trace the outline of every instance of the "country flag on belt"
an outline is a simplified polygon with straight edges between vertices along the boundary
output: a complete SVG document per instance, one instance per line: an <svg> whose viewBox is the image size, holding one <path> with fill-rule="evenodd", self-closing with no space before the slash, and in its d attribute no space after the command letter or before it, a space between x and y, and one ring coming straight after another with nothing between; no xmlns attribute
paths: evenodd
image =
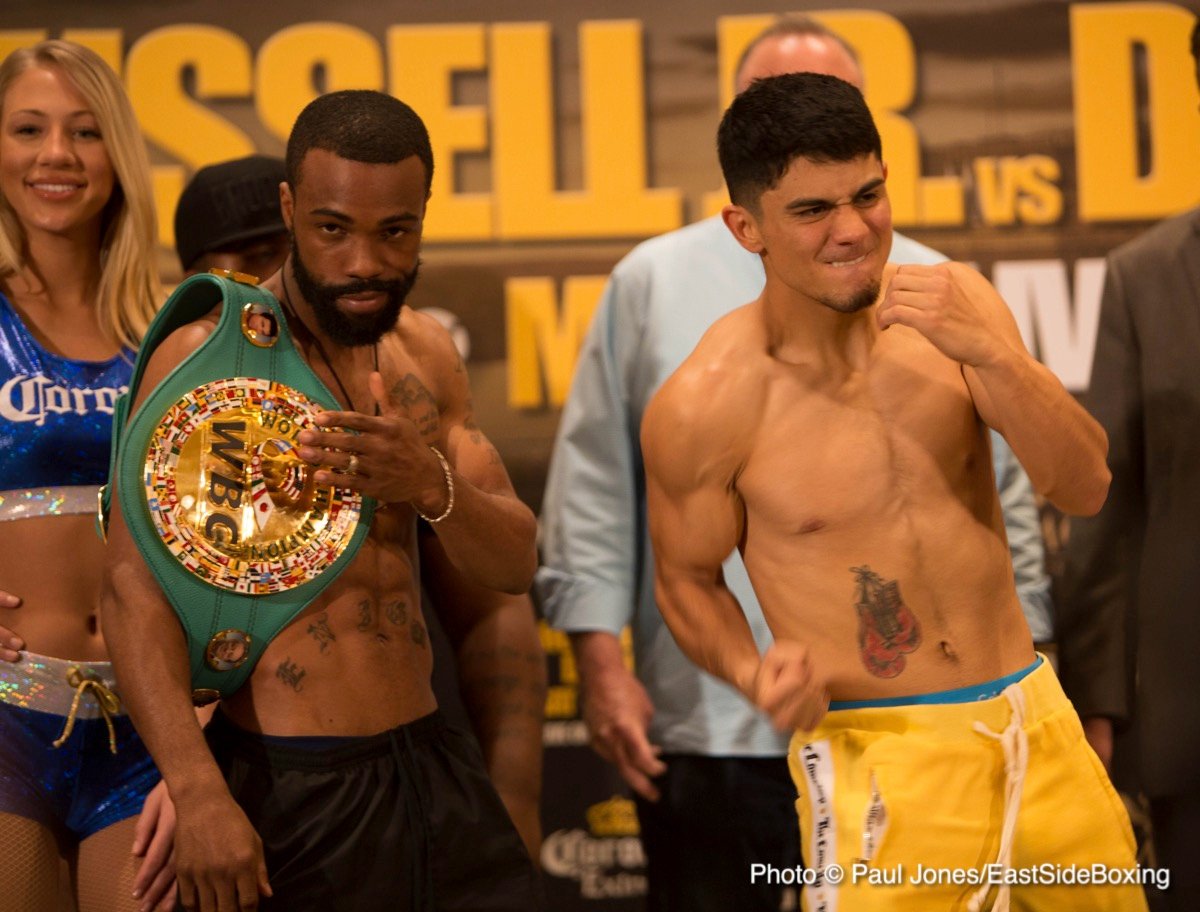
<svg viewBox="0 0 1200 912"><path fill-rule="evenodd" d="M256 452L250 463L250 498L257 527L260 531L264 530L275 509L266 485L262 470L262 459L261 452Z"/></svg>

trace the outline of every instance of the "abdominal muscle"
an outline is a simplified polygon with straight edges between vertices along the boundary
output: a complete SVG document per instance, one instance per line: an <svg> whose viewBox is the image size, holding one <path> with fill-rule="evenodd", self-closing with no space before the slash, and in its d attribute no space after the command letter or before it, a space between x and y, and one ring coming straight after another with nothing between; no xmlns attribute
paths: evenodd
<svg viewBox="0 0 1200 912"><path fill-rule="evenodd" d="M17 596L22 600L19 609L0 609L0 624L17 631L31 653L78 661L104 661L108 658L99 623L98 606L104 567L104 545L94 529L95 517L91 514L48 516L0 523L0 590Z"/></svg>
<svg viewBox="0 0 1200 912"><path fill-rule="evenodd" d="M428 714L438 706L431 687L432 654L420 607L419 582L410 530L412 524L376 516L375 526L348 569L312 604L308 606L271 642L246 686L222 703L222 712L243 729L275 735L320 735L363 736L378 733ZM391 535L401 532L406 543L399 546Z"/></svg>
<svg viewBox="0 0 1200 912"><path fill-rule="evenodd" d="M807 644L819 675L827 681L832 700L854 700L913 695L976 685L1015 672L1034 661L1032 641L1013 585L1009 554L1002 530L943 511L934 519L895 518L875 524L856 523L854 528L829 528L814 534L809 542L790 541L790 547L749 547L745 561L774 637Z"/></svg>

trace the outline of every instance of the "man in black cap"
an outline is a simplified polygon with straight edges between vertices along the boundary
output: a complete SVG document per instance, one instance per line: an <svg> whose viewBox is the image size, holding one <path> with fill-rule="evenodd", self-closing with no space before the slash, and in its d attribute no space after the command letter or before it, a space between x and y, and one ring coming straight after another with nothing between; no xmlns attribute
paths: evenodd
<svg viewBox="0 0 1200 912"><path fill-rule="evenodd" d="M280 213L279 186L287 177L282 159L259 155L252 156L208 166L197 171L179 199L174 220L176 249L184 272L189 275L215 268L229 269L265 278L276 271L288 253L288 236Z"/></svg>

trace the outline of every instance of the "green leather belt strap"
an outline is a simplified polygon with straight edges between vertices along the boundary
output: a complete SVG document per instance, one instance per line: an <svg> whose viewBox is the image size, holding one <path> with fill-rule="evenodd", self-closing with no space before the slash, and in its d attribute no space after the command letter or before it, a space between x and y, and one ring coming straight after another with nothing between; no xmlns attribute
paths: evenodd
<svg viewBox="0 0 1200 912"><path fill-rule="evenodd" d="M295 436L318 410L342 407L316 376L292 342L280 304L267 290L210 273L185 279L156 316L143 341L128 392L115 405L110 472L129 531L184 627L188 643L192 685L197 703L230 695L247 679L269 642L349 564L369 530L375 502L345 489L317 488L309 470L291 451ZM130 421L126 419L152 353L170 333L204 316L224 301L217 329L152 391ZM103 490L99 520L104 532L112 484Z"/></svg>

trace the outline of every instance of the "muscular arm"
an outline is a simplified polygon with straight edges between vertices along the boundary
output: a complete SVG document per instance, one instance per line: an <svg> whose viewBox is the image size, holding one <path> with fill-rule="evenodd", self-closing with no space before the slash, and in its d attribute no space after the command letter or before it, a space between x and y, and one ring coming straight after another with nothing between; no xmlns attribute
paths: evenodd
<svg viewBox="0 0 1200 912"><path fill-rule="evenodd" d="M700 667L734 685L741 693L751 696L760 654L738 603L724 583L722 565L726 556L736 548L742 532L742 505L732 487L737 465L737 455L717 452L738 432L733 428L721 429L712 417L716 409L703 416L693 403L706 402L710 393L686 366L669 380L651 402L643 421L641 441L646 472L648 521L656 562L655 591L662 614L683 652Z"/></svg>
<svg viewBox="0 0 1200 912"><path fill-rule="evenodd" d="M724 582L722 562L737 545L743 532L743 506L733 487L741 457L735 441L749 439L744 405L724 398L731 386L724 370L690 370L687 363L653 398L642 425L642 445L646 468L649 524L656 562L656 595L662 614L681 649L695 664L730 683L770 716L777 728L810 728L822 716L829 701L824 686L813 674L805 647L795 642L776 642L761 659L741 607Z"/></svg>
<svg viewBox="0 0 1200 912"><path fill-rule="evenodd" d="M530 586L537 563L536 546L536 521L531 510L517 498L499 453L476 423L465 369L458 360L459 369L451 377L452 396L449 407L444 411L446 454L455 473L455 508L447 519L432 527L452 563L480 585L514 594L524 594ZM438 516L447 504L439 489L435 498L418 504L426 515Z"/></svg>
<svg viewBox="0 0 1200 912"><path fill-rule="evenodd" d="M533 860L539 858L541 841L540 806L542 763L542 730L546 693L546 666L530 598L491 591L468 583L449 560L436 535L424 529L420 542L423 579L455 650L460 691L491 778Z"/></svg>
<svg viewBox="0 0 1200 912"><path fill-rule="evenodd" d="M233 800L207 746L191 700L189 662L183 630L132 539L121 512L119 499L114 495L108 535L109 566L101 598L101 623L122 695L132 719L162 775L177 812L176 863L181 899L186 907L208 910L239 902L253 909L260 893L269 895L260 841L245 816ZM143 398L205 338L206 331L193 326L177 331L161 345L148 366L141 389Z"/></svg>
<svg viewBox="0 0 1200 912"><path fill-rule="evenodd" d="M1104 503L1110 477L1105 461L1108 444L1103 429L1067 392L1055 376L1027 352L1010 311L992 286L979 273L961 264L953 263L934 266L901 266L893 277L877 314L882 327L900 323L917 330L945 355L963 364L963 373L981 419L1004 436L1039 492L1067 514L1094 515Z"/></svg>

